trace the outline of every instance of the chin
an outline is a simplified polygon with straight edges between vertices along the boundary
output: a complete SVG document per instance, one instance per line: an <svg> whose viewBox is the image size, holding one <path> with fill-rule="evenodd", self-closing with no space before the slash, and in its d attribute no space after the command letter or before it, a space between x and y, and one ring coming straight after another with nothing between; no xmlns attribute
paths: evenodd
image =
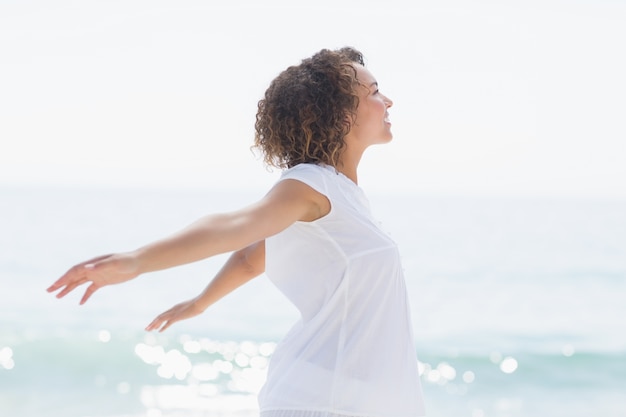
<svg viewBox="0 0 626 417"><path fill-rule="evenodd" d="M370 144L385 144L391 142L393 138L393 134L389 131L386 131L377 136L371 138L370 140Z"/></svg>
<svg viewBox="0 0 626 417"><path fill-rule="evenodd" d="M387 136L380 139L380 140L375 143L379 144L385 144L390 143L393 139L393 137L391 136Z"/></svg>

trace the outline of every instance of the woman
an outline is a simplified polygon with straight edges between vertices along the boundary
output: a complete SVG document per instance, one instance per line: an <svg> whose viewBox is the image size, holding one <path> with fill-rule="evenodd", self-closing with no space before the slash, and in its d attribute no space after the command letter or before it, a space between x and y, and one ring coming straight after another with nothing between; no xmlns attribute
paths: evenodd
<svg viewBox="0 0 626 417"><path fill-rule="evenodd" d="M264 272L299 309L302 317L277 348L272 358L266 383L259 396L261 417L340 417L344 416L391 417L412 417L424 414L404 280L396 246L371 216L366 198L357 184L357 168L364 151L371 145L386 143L393 139L387 113L393 102L380 92L376 80L365 67L361 53L350 47L335 51L323 50L284 71L273 81L260 102L256 119L255 146L263 152L266 163L284 169L281 178L261 200L238 211L204 217L178 233L131 252L101 256L74 266L47 290L61 298L81 284L90 283L81 300L82 305L101 287L130 280L142 274L200 260L217 254L235 251L200 296L175 306L157 317L145 329L163 331L176 322L199 314L212 304L241 285Z"/></svg>

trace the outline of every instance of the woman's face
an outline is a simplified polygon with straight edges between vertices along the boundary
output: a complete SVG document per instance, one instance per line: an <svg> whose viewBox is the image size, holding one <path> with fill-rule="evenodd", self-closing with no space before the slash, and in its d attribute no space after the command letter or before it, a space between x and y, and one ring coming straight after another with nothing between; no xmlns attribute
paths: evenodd
<svg viewBox="0 0 626 417"><path fill-rule="evenodd" d="M357 78L360 84L358 88L359 104L356 113L356 117L348 135L353 137L360 144L365 147L374 144L386 143L392 140L391 123L389 122L387 109L392 106L393 102L379 91L378 84L373 76L367 69L360 65L355 65L357 73Z"/></svg>

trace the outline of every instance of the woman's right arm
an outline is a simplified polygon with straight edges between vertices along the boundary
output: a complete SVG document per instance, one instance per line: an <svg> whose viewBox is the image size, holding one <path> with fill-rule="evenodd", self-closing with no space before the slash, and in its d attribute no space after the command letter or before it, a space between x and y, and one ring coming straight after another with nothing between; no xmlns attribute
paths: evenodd
<svg viewBox="0 0 626 417"><path fill-rule="evenodd" d="M181 231L131 252L103 256L78 264L72 268L48 288L49 293L60 290L56 297L61 298L82 284L91 283L87 288L80 303L85 303L95 291L104 286L125 282L144 273L168 268L197 261L218 254L239 250L280 232L296 221L311 221L323 216L330 210L330 204L326 197L303 183L295 180L284 180L275 185L259 202L235 212L205 216Z"/></svg>

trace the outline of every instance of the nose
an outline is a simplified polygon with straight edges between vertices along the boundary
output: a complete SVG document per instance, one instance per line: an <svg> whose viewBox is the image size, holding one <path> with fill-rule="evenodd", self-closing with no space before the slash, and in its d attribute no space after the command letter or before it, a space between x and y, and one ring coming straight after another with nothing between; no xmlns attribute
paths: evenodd
<svg viewBox="0 0 626 417"><path fill-rule="evenodd" d="M382 96L384 97L384 101L387 107L388 108L393 106L393 101L389 98L386 96Z"/></svg>

